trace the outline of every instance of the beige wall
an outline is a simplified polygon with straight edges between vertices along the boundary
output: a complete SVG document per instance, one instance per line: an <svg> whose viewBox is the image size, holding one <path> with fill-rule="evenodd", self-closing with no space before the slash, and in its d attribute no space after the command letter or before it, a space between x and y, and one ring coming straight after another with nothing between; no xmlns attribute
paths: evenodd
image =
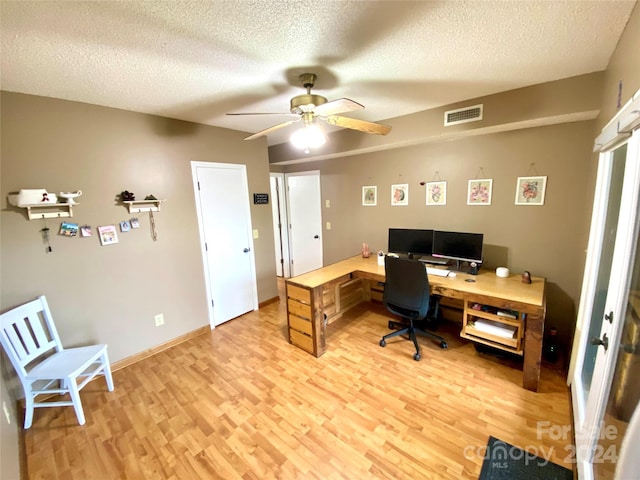
<svg viewBox="0 0 640 480"><path fill-rule="evenodd" d="M117 361L163 343L208 324L206 297L190 162L197 161L247 164L249 192L269 192L268 161L264 142L243 142L243 133L84 104L3 92L2 97L2 257L0 307L5 310L42 294L47 296L64 343L70 345L92 342L108 343L111 361ZM45 188L51 192L83 190L71 221L92 226L95 236L87 238L70 238L57 235L60 220L48 220L53 253L46 253L40 233L44 222L26 219L24 210L7 205L7 193L22 188ZM95 232L97 225L116 224L133 216L115 202L116 195L125 189L135 192L139 200L149 193L167 200L155 217L159 241L152 241L148 214L138 214L142 227L127 233L119 233L119 244L101 247ZM259 302L277 296L271 212L269 205L251 205L252 226L261 232L255 244ZM159 328L154 325L154 314L164 313L165 325Z"/></svg>

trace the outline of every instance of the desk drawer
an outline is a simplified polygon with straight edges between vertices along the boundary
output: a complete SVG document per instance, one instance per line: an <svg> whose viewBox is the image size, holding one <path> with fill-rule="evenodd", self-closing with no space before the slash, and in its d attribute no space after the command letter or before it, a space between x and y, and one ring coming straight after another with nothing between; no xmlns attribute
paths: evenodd
<svg viewBox="0 0 640 480"><path fill-rule="evenodd" d="M311 337L299 332L295 330L289 329L289 335L291 343L304 350L312 354L315 354L313 347L313 341Z"/></svg>
<svg viewBox="0 0 640 480"><path fill-rule="evenodd" d="M291 314L301 317L310 321L312 317L312 310L310 305L301 303L291 299L288 299L287 306L289 317L291 317Z"/></svg>
<svg viewBox="0 0 640 480"><path fill-rule="evenodd" d="M289 315L288 319L290 328L299 332L304 333L310 336L312 335L312 325L310 320L306 320L298 317L294 315Z"/></svg>
<svg viewBox="0 0 640 480"><path fill-rule="evenodd" d="M287 296L288 298L297 300L302 303L311 304L311 291L291 284L287 284Z"/></svg>

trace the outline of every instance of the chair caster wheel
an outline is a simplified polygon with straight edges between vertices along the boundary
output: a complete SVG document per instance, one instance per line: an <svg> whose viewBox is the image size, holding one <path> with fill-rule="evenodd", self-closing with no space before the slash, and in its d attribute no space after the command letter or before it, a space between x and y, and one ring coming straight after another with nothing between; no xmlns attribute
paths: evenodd
<svg viewBox="0 0 640 480"><path fill-rule="evenodd" d="M448 348L447 342L446 341L442 341L440 344L440 346L443 350L444 349Z"/></svg>
<svg viewBox="0 0 640 480"><path fill-rule="evenodd" d="M385 347L386 346L386 342L383 338L382 340L380 340L379 344L381 347Z"/></svg>
<svg viewBox="0 0 640 480"><path fill-rule="evenodd" d="M388 329L392 330L395 329L395 323L391 321L389 321L388 324Z"/></svg>
<svg viewBox="0 0 640 480"><path fill-rule="evenodd" d="M415 361L419 361L421 359L421 355L419 353L415 353L413 357Z"/></svg>

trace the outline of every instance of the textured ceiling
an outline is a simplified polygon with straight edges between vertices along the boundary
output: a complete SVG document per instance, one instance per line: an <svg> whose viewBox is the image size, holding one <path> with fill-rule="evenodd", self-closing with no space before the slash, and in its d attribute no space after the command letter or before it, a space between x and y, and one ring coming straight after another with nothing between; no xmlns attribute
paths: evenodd
<svg viewBox="0 0 640 480"><path fill-rule="evenodd" d="M344 115L371 121L379 121L493 93L605 69L636 1L331 1L133 1L2 1L0 7L2 60L1 83L2 90L59 98L164 116L253 133L286 120L285 116L227 117L226 112L288 112L290 97L304 93L297 76L308 71L319 75L313 92L331 99L347 97L365 105L366 109ZM292 131L287 127L268 136L269 145L285 142Z"/></svg>

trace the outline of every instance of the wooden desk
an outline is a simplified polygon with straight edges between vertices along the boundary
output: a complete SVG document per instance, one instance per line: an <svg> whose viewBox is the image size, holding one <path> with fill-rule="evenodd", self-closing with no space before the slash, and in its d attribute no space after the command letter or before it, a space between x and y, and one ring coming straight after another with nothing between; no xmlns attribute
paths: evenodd
<svg viewBox="0 0 640 480"><path fill-rule="evenodd" d="M356 256L286 280L288 330L289 342L318 357L326 351L326 326L339 317L347 310L361 302L372 299L371 282L385 282L385 266L379 266L375 255L367 259ZM539 382L542 344L546 306L544 278L532 277L532 284L522 284L519 274L504 278L497 277L494 271L482 271L476 276L460 273L455 277L429 276L432 293L464 301L466 306L476 303L520 312L524 330L524 344L520 351L524 356L523 387L537 392ZM466 282L466 278L474 278L475 282Z"/></svg>

